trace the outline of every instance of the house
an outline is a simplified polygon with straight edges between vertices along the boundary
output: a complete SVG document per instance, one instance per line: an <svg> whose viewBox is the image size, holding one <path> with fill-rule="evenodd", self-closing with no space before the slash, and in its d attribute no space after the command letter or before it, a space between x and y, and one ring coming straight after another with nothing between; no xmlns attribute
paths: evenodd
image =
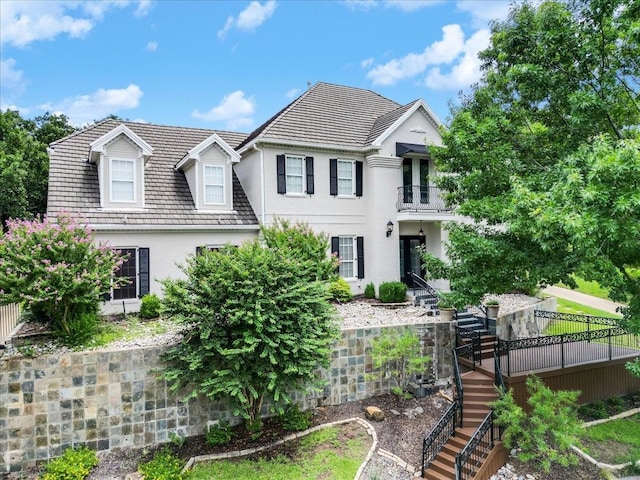
<svg viewBox="0 0 640 480"><path fill-rule="evenodd" d="M447 237L439 222L454 219L454 213L444 205L432 180L437 173L427 146L440 144L439 121L421 99L403 106L370 90L319 82L250 134L106 120L51 144L48 213L51 218L65 211L82 216L100 241L104 240L130 255L119 274L132 279L130 285L115 291L103 307L104 313L137 310L140 297L148 292L161 293L160 279L183 275L177 266L201 248L215 248L227 243L236 244L258 236L260 224L269 224L277 217L308 223L315 231L326 233L331 239L331 251L340 255L340 275L348 281L354 294L362 293L367 284L395 280L411 282L408 272L421 272L417 247L424 244L430 252L443 257L442 243Z"/></svg>

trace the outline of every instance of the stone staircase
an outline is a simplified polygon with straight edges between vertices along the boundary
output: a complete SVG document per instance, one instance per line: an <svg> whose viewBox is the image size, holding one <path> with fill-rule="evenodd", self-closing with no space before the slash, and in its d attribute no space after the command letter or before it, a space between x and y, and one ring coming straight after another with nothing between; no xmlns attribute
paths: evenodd
<svg viewBox="0 0 640 480"><path fill-rule="evenodd" d="M473 371L462 374L463 394L463 418L462 427L457 427L454 434L443 447L425 473L424 478L430 480L455 480L455 462L456 456L466 445L490 410L489 403L497 399L498 395L494 388L493 379L477 371ZM502 448L501 444L498 448Z"/></svg>

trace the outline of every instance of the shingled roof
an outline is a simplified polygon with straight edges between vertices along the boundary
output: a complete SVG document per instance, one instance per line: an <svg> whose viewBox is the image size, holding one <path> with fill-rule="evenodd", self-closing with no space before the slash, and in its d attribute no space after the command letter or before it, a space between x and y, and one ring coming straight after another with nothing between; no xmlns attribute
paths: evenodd
<svg viewBox="0 0 640 480"><path fill-rule="evenodd" d="M379 119L401 109L402 111L397 118L415 102L405 107L370 90L319 82L271 118L252 133L237 147L240 148L254 140L299 142L350 147L366 147L377 137L371 138L373 130L379 131ZM388 127L391 123L384 122Z"/></svg>
<svg viewBox="0 0 640 480"><path fill-rule="evenodd" d="M175 170L174 166L191 149L215 133L234 149L248 136L246 134L202 129L166 126L119 121L110 119L52 143L50 153L48 204L47 212L52 218L64 211L80 214L90 225L123 225L124 213L100 209L100 201L97 166L87 162L91 143L123 123L153 148L153 153L145 167L145 207L143 211L127 212L127 225L147 225L162 226L191 225L219 227L257 226L257 219L235 173L233 177L233 205L235 213L208 213L195 210L194 203L184 174Z"/></svg>

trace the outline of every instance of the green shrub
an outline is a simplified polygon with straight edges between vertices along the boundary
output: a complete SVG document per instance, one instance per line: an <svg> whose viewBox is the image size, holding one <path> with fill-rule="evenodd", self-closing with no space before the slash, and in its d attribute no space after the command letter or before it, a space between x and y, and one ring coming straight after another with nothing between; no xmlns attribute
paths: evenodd
<svg viewBox="0 0 640 480"><path fill-rule="evenodd" d="M416 374L424 374L432 358L421 353L420 337L410 329L406 328L403 330L387 329L378 337L374 338L371 353L373 367L376 371L367 376L371 379L391 378L395 385L391 389L392 393L402 396L407 389L411 377Z"/></svg>
<svg viewBox="0 0 640 480"><path fill-rule="evenodd" d="M523 462L534 461L539 463L545 471L549 471L551 464L556 463L565 466L577 463L577 458L571 450L571 445L576 443L582 431L577 415L576 400L581 392L575 391L552 391L537 376L529 376L526 382L529 403L532 408L529 415L516 403L511 389L502 397L491 404L494 412L497 424L505 427L503 438L506 448L520 447L518 458Z"/></svg>
<svg viewBox="0 0 640 480"><path fill-rule="evenodd" d="M233 436L230 425L226 422L222 422L209 427L205 432L205 439L208 444L213 446L222 445L229 443Z"/></svg>
<svg viewBox="0 0 640 480"><path fill-rule="evenodd" d="M171 453L168 448L165 447L159 452L155 454L153 459L149 462L139 465L138 470L144 477L145 480L182 480L181 472L183 467L183 462Z"/></svg>
<svg viewBox="0 0 640 480"><path fill-rule="evenodd" d="M301 411L297 404L291 404L284 410L286 411L279 416L279 420L283 428L288 431L302 431L308 429L311 425L311 412L307 411Z"/></svg>
<svg viewBox="0 0 640 480"><path fill-rule="evenodd" d="M161 301L157 295L153 293L142 296L141 300L140 317L144 319L151 319L159 317L161 310Z"/></svg>
<svg viewBox="0 0 640 480"><path fill-rule="evenodd" d="M385 282L379 285L379 297L381 302L386 303L400 303L405 301L406 297L406 292L407 288L405 284L396 280L391 282Z"/></svg>
<svg viewBox="0 0 640 480"><path fill-rule="evenodd" d="M67 328L63 329L55 324L53 330L55 334L64 344L77 347L84 346L98 333L98 329L100 322L100 318L96 310L76 313L67 320Z"/></svg>
<svg viewBox="0 0 640 480"><path fill-rule="evenodd" d="M62 456L54 459L47 463L42 480L82 480L88 476L92 468L98 464L98 459L95 452L83 446L75 448L69 448L65 450Z"/></svg>
<svg viewBox="0 0 640 480"><path fill-rule="evenodd" d="M374 299L375 297L375 287L373 283L370 283L366 285L364 293L365 298L370 299Z"/></svg>
<svg viewBox="0 0 640 480"><path fill-rule="evenodd" d="M329 292L331 299L340 302L347 302L351 301L353 297L350 285L343 278L339 278L332 282L329 287Z"/></svg>
<svg viewBox="0 0 640 480"><path fill-rule="evenodd" d="M602 401L597 401L588 404L582 405L578 408L578 413L583 416L594 419L601 419L608 418L608 412L605 403Z"/></svg>

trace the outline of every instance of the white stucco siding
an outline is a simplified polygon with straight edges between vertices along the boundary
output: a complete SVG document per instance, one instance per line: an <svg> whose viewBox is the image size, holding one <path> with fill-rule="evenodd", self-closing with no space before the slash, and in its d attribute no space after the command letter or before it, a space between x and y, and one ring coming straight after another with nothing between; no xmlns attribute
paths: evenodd
<svg viewBox="0 0 640 480"><path fill-rule="evenodd" d="M262 199L262 190L261 161L260 152L256 150L250 150L244 154L240 162L233 165L233 167L245 193L259 221L262 221L263 204Z"/></svg>
<svg viewBox="0 0 640 480"><path fill-rule="evenodd" d="M238 246L247 240L257 238L257 231L181 232L112 232L96 231L95 236L95 242L107 241L111 246L118 248L149 248L150 292L162 295L160 280L168 278L176 279L185 277L183 273L177 265L185 264L187 257L196 253L196 248L200 246L220 246L230 243ZM123 300L102 302L102 314L123 313ZM139 310L139 299L129 299L124 301L127 312Z"/></svg>
<svg viewBox="0 0 640 480"><path fill-rule="evenodd" d="M390 134L383 143L380 154L384 156L396 156L396 142L426 145L442 145L442 140L438 130L425 116L421 110L417 110Z"/></svg>

